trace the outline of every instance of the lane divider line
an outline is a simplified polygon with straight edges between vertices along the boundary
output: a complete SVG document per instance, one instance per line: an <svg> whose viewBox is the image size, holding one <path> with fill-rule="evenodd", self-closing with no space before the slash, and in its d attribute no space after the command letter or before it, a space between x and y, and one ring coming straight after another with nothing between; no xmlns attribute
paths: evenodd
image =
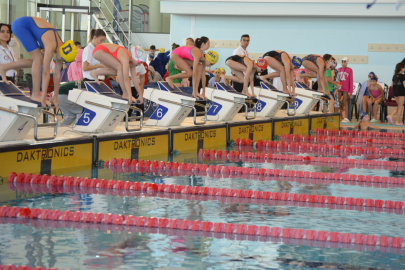
<svg viewBox="0 0 405 270"><path fill-rule="evenodd" d="M167 230L186 231L195 232L196 236L201 235L205 232L208 237L213 237L216 233L221 235L221 239L226 235L230 236L234 239L238 236L249 236L256 240L258 237L292 239L334 243L348 246L353 245L364 245L378 247L393 248L397 252L403 253L404 243L404 239L400 237L394 237L334 232L310 230L262 226L241 224L227 223L193 220L185 220L162 218L138 216L131 215L125 216L121 214L82 212L78 211L74 212L67 210L66 211L34 208L25 208L2 206L0 209L0 223L27 223L30 221L55 221L59 226L67 223L71 226L76 223L93 224L115 225L117 230L122 230L124 226L131 227L158 228L159 232ZM10 222L10 218L15 220Z"/></svg>
<svg viewBox="0 0 405 270"><path fill-rule="evenodd" d="M143 183L118 180L92 179L88 178L59 176L37 175L33 176L29 174L19 173L10 173L9 178L9 183L21 183L20 180L23 179L26 184L50 186L67 186L85 188L98 188L112 190L116 189L163 193L184 194L190 194L195 196L206 195L217 197L233 197L252 199L259 199L268 200L297 202L299 207L299 203L309 203L318 204L324 207L327 205L353 206L365 207L378 209L394 209L403 210L405 203L400 201L367 199L350 197L315 195L291 193L285 193L266 191L255 190L231 189L210 187L188 186L168 184L160 184L143 182ZM222 166L218 165L216 166L212 165L208 168L213 170L222 169ZM244 170L250 170L249 166L245 168L239 167Z"/></svg>

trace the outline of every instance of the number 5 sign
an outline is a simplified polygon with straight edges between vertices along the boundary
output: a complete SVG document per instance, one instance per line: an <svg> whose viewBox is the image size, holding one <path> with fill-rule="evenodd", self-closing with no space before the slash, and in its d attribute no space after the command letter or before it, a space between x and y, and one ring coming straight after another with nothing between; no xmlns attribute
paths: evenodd
<svg viewBox="0 0 405 270"><path fill-rule="evenodd" d="M85 108L84 112L83 113L76 124L76 125L83 126L88 126L94 118L96 116L96 112L93 111L89 109Z"/></svg>

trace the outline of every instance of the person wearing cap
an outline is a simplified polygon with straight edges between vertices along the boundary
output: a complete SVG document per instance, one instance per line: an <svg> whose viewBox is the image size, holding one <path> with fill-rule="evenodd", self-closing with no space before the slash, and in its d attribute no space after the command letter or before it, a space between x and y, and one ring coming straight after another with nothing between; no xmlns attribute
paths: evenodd
<svg viewBox="0 0 405 270"><path fill-rule="evenodd" d="M333 57L329 54L323 55L328 57L326 58L319 55L314 54L310 54L302 58L302 64L307 71L308 69L308 73L298 74L297 76L297 80L300 81L302 77L317 78L318 86L318 91L325 95L330 92L329 85L327 84L326 71L327 66ZM325 93L325 88L327 90Z"/></svg>
<svg viewBox="0 0 405 270"><path fill-rule="evenodd" d="M164 48L160 48L160 49L157 55L154 60L150 63L150 66L154 66L153 67L157 73L158 72L162 77L165 75L166 71L165 67L168 62L169 62L170 58L165 52Z"/></svg>
<svg viewBox="0 0 405 270"><path fill-rule="evenodd" d="M216 82L224 82L224 81L221 77L221 71L218 67L217 69L215 69L214 73L214 77L211 78L208 83L210 87L216 87Z"/></svg>
<svg viewBox="0 0 405 270"><path fill-rule="evenodd" d="M292 59L289 54L283 51L279 50L275 50L267 52L262 56L267 62L270 68L276 71L267 75L262 76L258 77L262 80L266 80L277 77L280 77L281 81L283 85L283 91L291 96L295 96L295 86L294 79L293 70L300 68L302 64L302 60L298 57L294 56Z"/></svg>
<svg viewBox="0 0 405 270"><path fill-rule="evenodd" d="M234 55L229 57L225 60L225 64L230 68L232 73L237 76L229 76L223 75L220 77L224 80L230 80L239 83L243 84L243 89L241 93L247 96L252 97L257 97L254 93L254 75L256 71L266 70L268 65L267 61L263 58L258 59L257 63L254 63L254 61L247 57L243 55ZM251 88L252 94L249 93L248 89L249 81Z"/></svg>
<svg viewBox="0 0 405 270"><path fill-rule="evenodd" d="M0 65L0 74L5 81L6 79L6 72L12 69L17 70L23 68L32 68L33 92L32 90L31 100L40 103L42 107L48 106L46 98L48 92L43 90L41 96L41 80L43 89L48 89L50 74L49 67L52 61L52 57L56 54L56 59L55 70L61 71L63 62L69 63L75 60L77 50L72 40L63 43L57 32L52 25L42 18L25 16L18 18L13 22L11 27L14 34L20 41L26 50L33 59L24 59L11 63ZM60 83L60 72L55 72L54 77L54 94L50 101L56 108L58 105L58 98ZM44 54L40 53L42 48L44 49ZM41 79L42 72L42 81Z"/></svg>
<svg viewBox="0 0 405 270"><path fill-rule="evenodd" d="M381 130L382 128L375 126L372 124L371 124L369 115L367 114L365 114L361 116L361 119L359 123L354 126L354 129L365 130L374 129L378 130Z"/></svg>
<svg viewBox="0 0 405 270"><path fill-rule="evenodd" d="M382 87L378 83L378 78L376 75L372 75L370 79L369 90L369 98L367 102L369 110L370 113L371 111L372 117L372 118L370 122L378 122L378 120L376 120L376 117L378 106L383 99L384 97L384 91Z"/></svg>
<svg viewBox="0 0 405 270"><path fill-rule="evenodd" d="M132 47L130 52L122 46L110 43L104 43L95 47L93 51L93 57L108 68L104 69L91 71L90 75L94 78L96 82L100 83L98 79L97 79L99 75L117 76L117 80L121 88L123 93L122 97L128 100L129 105L133 100L137 103L143 103L143 90L141 87L136 71L136 67L146 61L146 53L141 47ZM131 87L131 80L138 93L139 97L136 101L132 96Z"/></svg>
<svg viewBox="0 0 405 270"><path fill-rule="evenodd" d="M349 112L348 111L348 103L349 95L352 95L353 91L353 72L351 68L347 66L348 62L348 58L344 57L343 59L342 57L342 67L338 69L339 74L338 75L338 79L341 83L342 85L340 89L339 90L339 99L340 101L342 97L343 99L343 104L341 104L341 110L342 118L343 118L342 122L347 123L351 121L347 118Z"/></svg>

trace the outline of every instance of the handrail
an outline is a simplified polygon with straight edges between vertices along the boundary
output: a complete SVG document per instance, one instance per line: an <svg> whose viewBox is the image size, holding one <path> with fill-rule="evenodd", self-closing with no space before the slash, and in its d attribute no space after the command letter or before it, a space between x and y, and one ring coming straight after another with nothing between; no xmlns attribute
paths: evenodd
<svg viewBox="0 0 405 270"><path fill-rule="evenodd" d="M0 106L0 110L3 111L21 116L33 119L34 121L34 137L36 141L38 141L51 140L55 138L57 134L57 118L56 114L51 113L43 109L42 108L42 113L54 116L54 122L48 123L38 124L37 118L32 115L23 113L13 110L1 107ZM38 127L45 127L48 126L54 126L54 133L52 137L38 138Z"/></svg>
<svg viewBox="0 0 405 270"><path fill-rule="evenodd" d="M229 99L216 96L214 96L214 98L225 101L230 102L241 105L245 107L245 119L247 120L251 120L256 118L257 109L256 107L256 103L249 101L248 102L248 103L255 104L254 107L254 116L253 117L249 117L248 114L248 112L253 110L253 109L248 109L247 104L245 103L237 102Z"/></svg>
<svg viewBox="0 0 405 270"><path fill-rule="evenodd" d="M139 116L128 117L128 115L127 111L109 106L105 105L86 100L85 103L88 104L111 110L120 112L125 114L125 127L127 132L139 131L142 129L143 125L143 113L140 109L133 106L130 106L128 107L134 110L139 111L141 115ZM128 126L128 119L140 119L140 124L139 128L133 129L129 129Z"/></svg>

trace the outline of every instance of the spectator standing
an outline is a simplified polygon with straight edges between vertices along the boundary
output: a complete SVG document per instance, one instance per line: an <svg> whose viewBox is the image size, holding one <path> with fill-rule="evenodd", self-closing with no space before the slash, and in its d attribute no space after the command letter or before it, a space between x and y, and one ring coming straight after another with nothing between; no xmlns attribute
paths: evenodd
<svg viewBox="0 0 405 270"><path fill-rule="evenodd" d="M94 60L92 52L96 46L101 44L105 42L106 36L104 30L100 29L91 29L90 34L90 38L89 42L85 48L84 48L82 56L82 62L83 76L85 81L94 81L94 79L90 74L91 71L100 69L106 67L97 60L95 58ZM103 80L104 80L104 76L99 76L98 79Z"/></svg>
<svg viewBox="0 0 405 270"><path fill-rule="evenodd" d="M393 117L396 113L397 115L397 120L396 125L399 126L403 126L403 122L400 121L404 107L405 95L405 75L403 74L405 71L405 64L401 62L396 65L395 72L393 77L392 84L394 95L398 106L397 107L391 114L387 116L387 120L388 120L390 124L394 124L393 121Z"/></svg>
<svg viewBox="0 0 405 270"><path fill-rule="evenodd" d="M166 71L165 67L168 62L169 62L170 58L165 52L164 48L161 48L158 54L153 61L152 61L150 66L153 66L156 72L157 71L162 77L165 75Z"/></svg>
<svg viewBox="0 0 405 270"><path fill-rule="evenodd" d="M348 111L348 103L349 95L351 95L353 91L353 71L350 67L346 66L348 65L348 59L349 58L346 57L342 58L342 67L338 69L339 74L337 79L341 82L342 86L339 90L339 99L340 101L342 97L343 99L343 104L341 104L341 114L343 119L342 122L345 123L349 123L350 121L347 117L349 112Z"/></svg>

